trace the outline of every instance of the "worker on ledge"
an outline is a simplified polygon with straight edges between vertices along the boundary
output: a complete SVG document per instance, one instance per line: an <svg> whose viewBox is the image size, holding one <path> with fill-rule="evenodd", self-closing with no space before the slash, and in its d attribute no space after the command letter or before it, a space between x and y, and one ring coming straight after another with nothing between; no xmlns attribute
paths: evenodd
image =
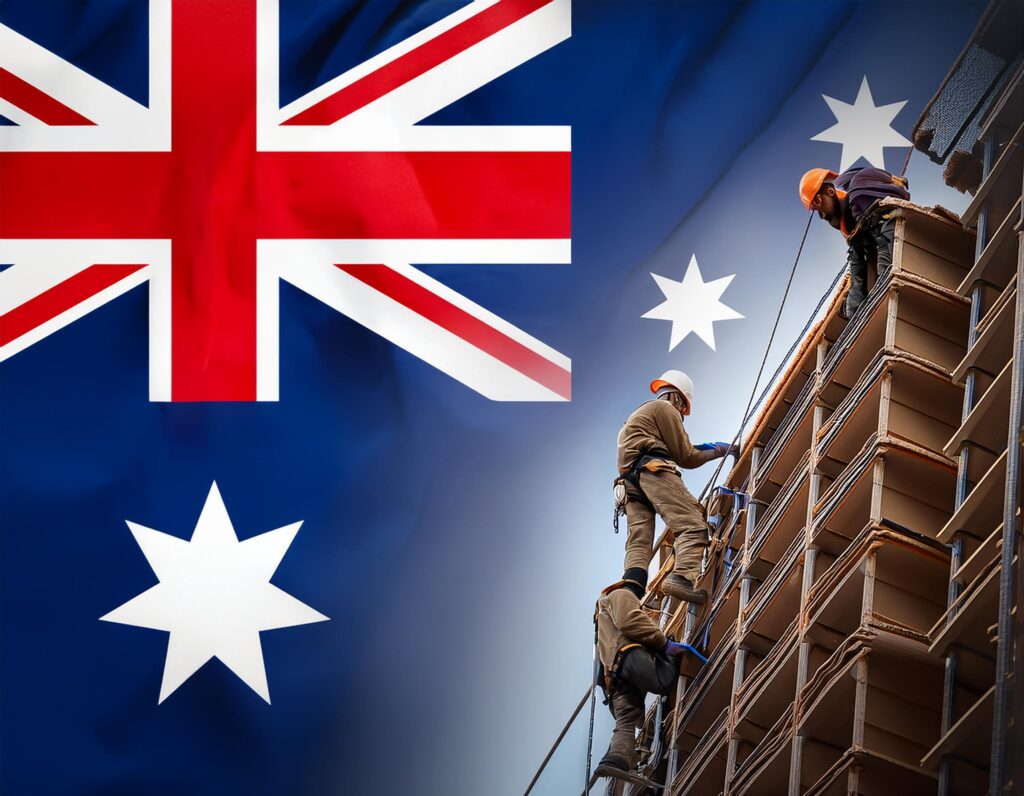
<svg viewBox="0 0 1024 796"><path fill-rule="evenodd" d="M889 213L868 213L878 200L891 197L908 200L907 180L877 168L851 168L838 175L828 169L816 168L806 172L800 182L799 193L804 206L842 232L848 242L847 262L850 275L850 286L845 303L843 316L850 319L864 301L867 291L867 272L869 260L875 259L879 279L887 272L892 263L894 223Z"/></svg>
<svg viewBox="0 0 1024 796"><path fill-rule="evenodd" d="M628 528L623 579L646 587L654 540L655 514L660 515L673 535L674 569L661 583L661 592L699 605L707 600L707 592L697 588L703 556L708 543L708 529L704 509L684 485L677 467L692 469L714 459L737 453L736 447L724 442L706 443L693 447L683 425L683 417L690 414L693 397L693 383L687 375L677 370L670 370L650 383L650 389L658 397L643 404L631 414L618 434L617 447L618 478L615 484L618 512L625 512Z"/></svg>
<svg viewBox="0 0 1024 796"><path fill-rule="evenodd" d="M625 579L603 589L596 606L595 619L600 665L603 672L602 683L609 706L615 719L615 726L608 749L595 771L598 776L620 777L633 772L637 765L635 731L644 719L645 693L666 694L672 689L679 672L677 656L686 650L685 646L668 638L640 604L645 589L638 581Z"/></svg>

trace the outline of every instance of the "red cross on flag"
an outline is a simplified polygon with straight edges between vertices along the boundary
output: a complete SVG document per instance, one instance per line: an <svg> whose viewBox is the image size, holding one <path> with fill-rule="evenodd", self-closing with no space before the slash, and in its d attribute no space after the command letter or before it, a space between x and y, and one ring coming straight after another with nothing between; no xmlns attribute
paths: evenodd
<svg viewBox="0 0 1024 796"><path fill-rule="evenodd" d="M570 36L569 0L477 0L282 107L280 103L277 0L150 0L148 106L140 104L13 30L0 24L0 111L17 125L0 127L0 263L12 264L0 273L0 360L8 358L144 282L149 289L150 399L157 401L245 401L278 399L278 292L284 279L492 400L569 400L570 359L414 267L429 264L567 264L570 259L570 128L545 126L431 126L419 122Z"/></svg>

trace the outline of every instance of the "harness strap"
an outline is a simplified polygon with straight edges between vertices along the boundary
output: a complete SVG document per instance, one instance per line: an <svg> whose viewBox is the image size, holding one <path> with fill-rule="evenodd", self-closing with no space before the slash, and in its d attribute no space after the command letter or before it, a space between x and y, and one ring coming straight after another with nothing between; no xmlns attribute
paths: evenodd
<svg viewBox="0 0 1024 796"><path fill-rule="evenodd" d="M632 649L643 647L640 643L632 642L624 645L617 651L612 663L611 670L605 672L606 689L610 697L614 685L618 680L623 658L626 652Z"/></svg>
<svg viewBox="0 0 1024 796"><path fill-rule="evenodd" d="M852 231L848 235L844 233L848 241L851 240L859 235L865 229L879 219L884 220L889 219L896 208L881 205L881 199L876 199L872 204L864 213Z"/></svg>
<svg viewBox="0 0 1024 796"><path fill-rule="evenodd" d="M614 685L618 678L619 671L624 654L634 648L643 647L642 643L630 642L619 648L614 657L610 669L604 668L603 663L599 663L606 697L603 703L609 704ZM597 605L593 614L594 628L594 644L599 645L598 618L601 608ZM601 594L606 594L622 586L626 581L619 581L603 590Z"/></svg>
<svg viewBox="0 0 1024 796"><path fill-rule="evenodd" d="M675 470L675 465L667 453L655 452L648 454L642 454L636 458L632 464L620 469L619 477L632 483L639 489L639 478L641 469L645 469L651 472L667 469Z"/></svg>
<svg viewBox="0 0 1024 796"><path fill-rule="evenodd" d="M644 502L653 510L653 505L644 492L640 484L640 474L642 469L653 472L668 470L675 472L676 466L666 453L655 453L653 454L642 454L630 465L621 469L613 484L614 485L625 482L634 486L640 494ZM619 519L625 512L625 504L628 499L616 504L613 515L613 529L616 534L619 530Z"/></svg>

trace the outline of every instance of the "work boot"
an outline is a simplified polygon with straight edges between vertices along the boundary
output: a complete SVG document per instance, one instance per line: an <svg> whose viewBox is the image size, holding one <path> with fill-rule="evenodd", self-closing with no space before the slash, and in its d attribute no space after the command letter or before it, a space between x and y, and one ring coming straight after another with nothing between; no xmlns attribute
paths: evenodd
<svg viewBox="0 0 1024 796"><path fill-rule="evenodd" d="M615 755L609 752L601 760L595 770L595 774L602 777L614 776L632 772L631 767L626 759Z"/></svg>
<svg viewBox="0 0 1024 796"><path fill-rule="evenodd" d="M707 599L707 592L703 589L697 589L689 579L677 574L669 574L662 583L660 589L665 594L677 598L683 601L700 605L704 604Z"/></svg>

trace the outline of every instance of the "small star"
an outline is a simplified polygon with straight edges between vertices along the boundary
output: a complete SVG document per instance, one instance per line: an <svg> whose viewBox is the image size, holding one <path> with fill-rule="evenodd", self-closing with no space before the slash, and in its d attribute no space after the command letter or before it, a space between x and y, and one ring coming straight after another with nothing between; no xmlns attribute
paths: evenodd
<svg viewBox="0 0 1024 796"><path fill-rule="evenodd" d="M126 522L160 583L99 619L106 621L170 632L159 700L160 704L211 658L216 657L269 704L269 692L259 632L321 621L329 619L269 583L301 525L301 521L239 542L218 489L214 481L190 542L131 522Z"/></svg>
<svg viewBox="0 0 1024 796"><path fill-rule="evenodd" d="M911 142L891 126L892 121L906 103L906 100L876 107L865 75L855 101L852 105L822 94L836 118L836 124L812 137L811 140L841 143L842 149L840 173L851 166L861 157L877 168L884 168L884 147L895 147L912 146Z"/></svg>
<svg viewBox="0 0 1024 796"><path fill-rule="evenodd" d="M651 274L665 297L665 301L646 313L641 317L672 321L669 349L670 352L692 332L698 335L711 349L715 350L713 321L744 318L745 317L718 300L736 275L704 282L695 256L692 256L682 281L678 282L656 274Z"/></svg>

